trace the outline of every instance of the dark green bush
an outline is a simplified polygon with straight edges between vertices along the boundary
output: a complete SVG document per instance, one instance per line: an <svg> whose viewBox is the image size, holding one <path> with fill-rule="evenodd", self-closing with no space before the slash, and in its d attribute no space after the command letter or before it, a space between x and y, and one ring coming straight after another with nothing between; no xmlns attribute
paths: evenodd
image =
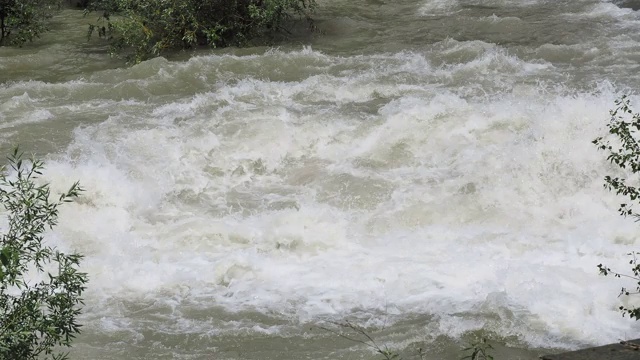
<svg viewBox="0 0 640 360"><path fill-rule="evenodd" d="M0 0L0 46L5 45L13 45L20 46L27 42L32 41L48 30L48 21L56 10L60 8L60 0Z"/></svg>
<svg viewBox="0 0 640 360"><path fill-rule="evenodd" d="M103 23L90 27L90 35L96 31L110 39L113 54L130 50L133 60L137 62L160 54L167 50L186 49L204 45L219 47L245 44L249 40L275 32L286 31L285 24L295 16L311 20L310 15L316 7L316 0L99 0L89 4L89 10L104 10Z"/></svg>

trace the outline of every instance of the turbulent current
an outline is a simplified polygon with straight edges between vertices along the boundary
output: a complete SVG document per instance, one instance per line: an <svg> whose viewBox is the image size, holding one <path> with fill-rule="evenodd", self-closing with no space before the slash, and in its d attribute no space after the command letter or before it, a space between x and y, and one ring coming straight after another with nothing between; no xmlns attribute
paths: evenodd
<svg viewBox="0 0 640 360"><path fill-rule="evenodd" d="M372 359L372 349L321 329L346 320L365 326L377 342L411 355L421 346L429 359L459 359L461 346L479 336L489 336L497 343L497 359L534 359L541 354L637 337L640 326L619 313L619 287L634 285L598 275L597 264L628 268L627 253L638 248L640 225L616 215L619 199L602 188L602 178L615 171L590 141L605 133L609 112L618 96L631 93L632 105L640 105L640 14L630 4L593 0L320 0L315 22L321 32L298 35L274 47L198 51L157 58L131 67L107 56L97 38L86 43L86 17L68 9L55 19L55 31L23 49L0 48L0 148L5 154L15 143L46 158L46 179L60 192L78 179L87 190L77 202L61 207L60 222L47 238L63 250L85 253L83 268L91 276L82 317L83 333L77 340L71 356L80 359Z"/></svg>

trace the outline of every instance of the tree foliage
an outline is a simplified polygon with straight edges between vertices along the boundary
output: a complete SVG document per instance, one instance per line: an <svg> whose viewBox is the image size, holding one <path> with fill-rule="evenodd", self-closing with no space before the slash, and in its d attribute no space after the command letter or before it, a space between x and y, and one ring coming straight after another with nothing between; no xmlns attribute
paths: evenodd
<svg viewBox="0 0 640 360"><path fill-rule="evenodd" d="M49 20L55 11L60 8L60 0L0 0L0 46L5 45L13 45L20 46L27 42L32 41L48 30L48 26Z"/></svg>
<svg viewBox="0 0 640 360"><path fill-rule="evenodd" d="M607 160L611 163L627 173L635 174L640 173L640 114L633 112L628 97L624 96L616 102L616 108L610 111L610 119L607 125L609 137L599 137L592 141L599 149L608 153ZM607 175L604 179L604 188L624 197L626 201L620 204L618 211L620 215L633 217L636 221L640 221L640 214L633 209L633 205L640 202L640 189L633 180ZM631 266L631 272L626 274L617 272L602 264L597 265L601 275L612 275L619 278L629 278L635 283L635 290L631 290L625 287L621 288L620 297L640 293L640 265L636 256L640 253L634 252L628 254L631 258L629 262ZM640 308L621 305L619 309L626 315L640 321Z"/></svg>
<svg viewBox="0 0 640 360"><path fill-rule="evenodd" d="M82 191L78 183L73 184L70 189L55 201L50 200L51 194L48 184L36 185L44 163L38 160L24 161L20 152L16 149L9 157L9 167L0 169L0 201L7 212L7 225L0 228L5 232L1 235L0 252L0 359L64 359L66 354L55 349L60 346L69 347L74 336L80 331L80 325L76 322L87 278L87 274L77 271L82 256L78 254L66 254L44 243L43 233L57 223L59 205L70 201Z"/></svg>
<svg viewBox="0 0 640 360"><path fill-rule="evenodd" d="M109 39L113 53L131 50L131 58L137 62L160 54L167 50L186 49L204 45L219 47L244 44L250 40L273 32L286 31L285 23L295 16L299 16L311 21L310 15L316 7L316 0L96 0L88 4L88 10L103 10L101 23L90 26L89 36L95 32Z"/></svg>

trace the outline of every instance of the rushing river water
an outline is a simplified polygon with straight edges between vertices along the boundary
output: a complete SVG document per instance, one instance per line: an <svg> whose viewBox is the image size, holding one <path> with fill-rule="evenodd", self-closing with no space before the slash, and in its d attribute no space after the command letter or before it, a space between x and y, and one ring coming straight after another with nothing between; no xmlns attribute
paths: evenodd
<svg viewBox="0 0 640 360"><path fill-rule="evenodd" d="M5 152L16 144L46 157L46 177L58 191L79 180L87 190L77 203L63 206L59 225L49 236L62 250L74 249L86 255L83 268L91 277L82 322L86 325L71 354L78 359L372 359L369 348L317 328L348 319L364 326L382 344L411 353L420 346L429 359L458 359L460 347L478 335L495 338L499 359L533 359L543 353L637 337L640 326L620 316L616 294L624 283L597 275L599 262L625 269L626 253L638 246L639 225L616 214L618 200L602 188L602 176L613 171L590 141L604 132L609 110L618 95L640 90L640 12L599 0L321 0L316 22L323 34L303 34L276 48L208 50L155 59L130 67L105 55L103 44L85 41L87 19L68 9L56 18L55 31L23 49L0 48L0 150Z"/></svg>

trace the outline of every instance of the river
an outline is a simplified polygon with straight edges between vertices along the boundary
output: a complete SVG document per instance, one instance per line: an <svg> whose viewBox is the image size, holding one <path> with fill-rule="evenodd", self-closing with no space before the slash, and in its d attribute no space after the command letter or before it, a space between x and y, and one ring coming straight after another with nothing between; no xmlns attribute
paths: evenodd
<svg viewBox="0 0 640 360"><path fill-rule="evenodd" d="M618 290L627 283L597 275L599 262L620 269L628 268L626 253L638 247L638 224L616 215L619 199L602 188L602 177L614 171L590 140L605 133L609 110L621 94L631 94L632 104L640 105L640 12L600 0L320 0L316 21L321 33L302 32L275 47L201 50L157 58L132 66L108 57L99 40L86 41L87 20L79 11L65 10L54 19L54 31L22 49L0 48L0 149L5 153L16 144L45 158L45 178L60 192L78 179L86 190L79 200L61 208L60 222L47 238L61 249L86 254L82 267L90 276L80 335L70 355L83 359L374 359L371 349L321 329L346 320L364 326L376 341L411 357L420 346L428 359L459 359L463 345L483 335L494 339L496 359L533 359L542 354L638 337L639 325L620 316Z"/></svg>

